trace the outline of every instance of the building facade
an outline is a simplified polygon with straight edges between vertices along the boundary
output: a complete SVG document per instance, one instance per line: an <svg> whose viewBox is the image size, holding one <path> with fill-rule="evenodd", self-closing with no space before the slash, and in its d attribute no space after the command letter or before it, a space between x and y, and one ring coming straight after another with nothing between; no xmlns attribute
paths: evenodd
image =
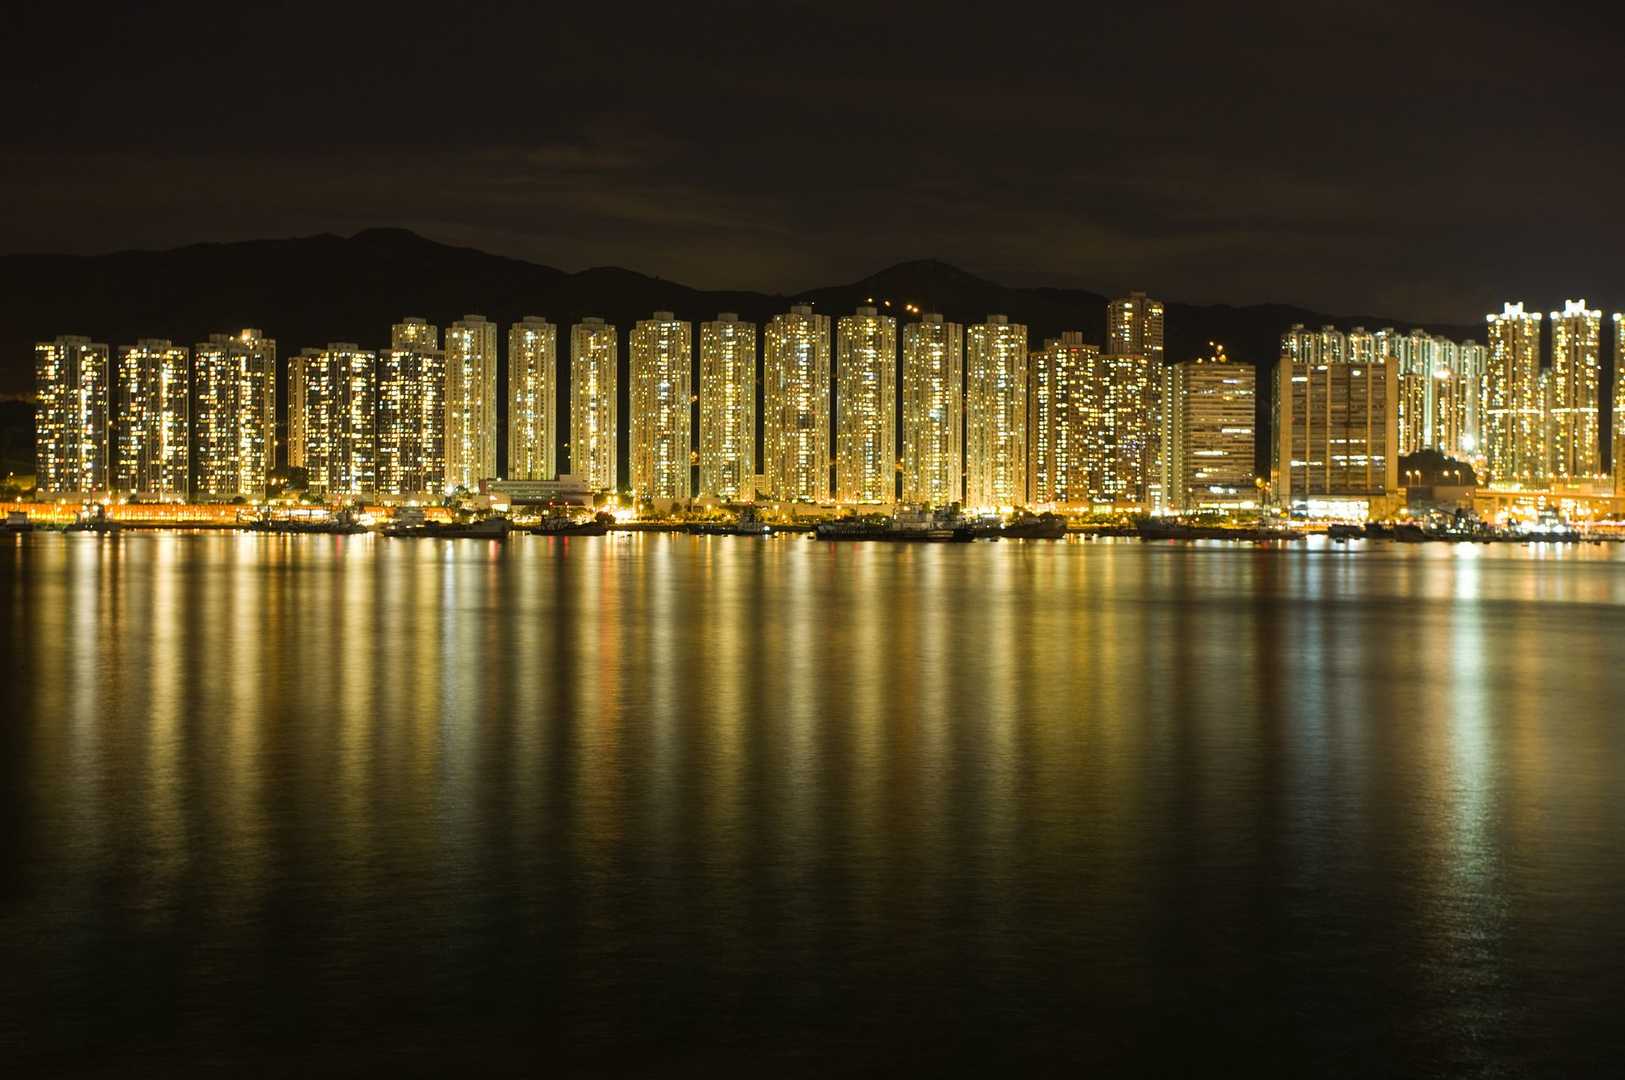
<svg viewBox="0 0 1625 1080"><path fill-rule="evenodd" d="M216 334L194 348L193 383L193 448L195 497L208 501L254 500L264 498L275 461L276 343L255 329L246 329L235 335Z"/></svg>
<svg viewBox="0 0 1625 1080"><path fill-rule="evenodd" d="M1252 364L1234 361L1218 346L1212 356L1175 363L1165 371L1164 453L1168 506L1175 511L1184 512L1218 508L1231 508L1257 502L1255 447L1256 370Z"/></svg>
<svg viewBox="0 0 1625 1080"><path fill-rule="evenodd" d="M1522 303L1506 303L1501 315L1488 314L1488 349L1480 408L1484 454L1492 483L1535 485L1545 480L1544 407L1540 375L1541 314L1525 311Z"/></svg>
<svg viewBox="0 0 1625 1080"><path fill-rule="evenodd" d="M1365 517L1372 501L1386 497L1398 489L1397 418L1398 364L1387 359L1366 363L1343 361L1304 361L1284 352L1278 365L1273 396L1272 486L1277 503L1292 510L1318 515Z"/></svg>
<svg viewBox="0 0 1625 1080"><path fill-rule="evenodd" d="M614 491L618 485L618 377L617 372L618 330L600 318L588 317L571 328L570 471L595 491Z"/></svg>
<svg viewBox="0 0 1625 1080"><path fill-rule="evenodd" d="M139 501L183 502L190 497L190 359L188 349L163 339L145 339L132 346L122 346L118 351L113 402L116 421L112 487L117 491L129 494Z"/></svg>
<svg viewBox="0 0 1625 1080"><path fill-rule="evenodd" d="M692 497L691 466L692 389L692 324L677 320L671 311L658 311L649 319L638 321L630 335L630 482L635 498L686 501Z"/></svg>
<svg viewBox="0 0 1625 1080"><path fill-rule="evenodd" d="M1558 483L1594 478L1602 474L1600 415L1601 391L1601 311L1588 309L1583 299L1566 301L1564 311L1550 313L1552 352L1545 402L1548 481Z"/></svg>
<svg viewBox="0 0 1625 1080"><path fill-rule="evenodd" d="M848 504L890 504L896 500L895 448L896 444L896 379L897 357L896 319L878 314L877 308L865 306L837 322L835 419L836 433L836 502Z"/></svg>
<svg viewBox="0 0 1625 1080"><path fill-rule="evenodd" d="M1024 325L1010 323L1005 315L990 315L984 323L967 328L966 460L966 505L976 509L990 509L1022 505L1027 495L1027 331Z"/></svg>
<svg viewBox="0 0 1625 1080"><path fill-rule="evenodd" d="M770 499L781 502L828 503L830 499L830 318L813 312L811 306L799 305L769 321L764 337L763 364L763 486Z"/></svg>
<svg viewBox="0 0 1625 1080"><path fill-rule="evenodd" d="M41 495L94 494L109 491L111 476L111 373L108 347L81 336L66 335L35 345L36 403L36 484Z"/></svg>
<svg viewBox="0 0 1625 1080"><path fill-rule="evenodd" d="M736 313L720 313L716 320L703 323L700 329L700 496L724 502L749 502L755 499L756 452L756 324L740 321Z"/></svg>
<svg viewBox="0 0 1625 1080"><path fill-rule="evenodd" d="M1084 341L1081 332L1070 331L1047 341L1043 350L1030 356L1028 427L1029 431L1028 502L1034 506L1069 507L1088 503L1088 487L1083 462L1101 437L1086 413L1089 386L1098 379L1100 348Z"/></svg>
<svg viewBox="0 0 1625 1080"><path fill-rule="evenodd" d="M515 480L552 480L557 476L556 454L557 432L556 412L558 328L542 317L528 316L510 327L508 335L508 434L506 477Z"/></svg>
<svg viewBox="0 0 1625 1080"><path fill-rule="evenodd" d="M1615 495L1625 495L1625 313L1613 313L1614 335L1614 370L1612 426L1612 465Z"/></svg>
<svg viewBox="0 0 1625 1080"><path fill-rule="evenodd" d="M497 476L497 326L480 315L471 314L445 328L444 359L446 370L446 455L447 483L454 489L460 487L470 492L478 490L480 480Z"/></svg>
<svg viewBox="0 0 1625 1080"><path fill-rule="evenodd" d="M903 393L903 501L937 507L963 501L963 391L964 357L963 330L959 324L946 322L940 314L931 313L904 327L902 343Z"/></svg>
<svg viewBox="0 0 1625 1080"><path fill-rule="evenodd" d="M322 350L307 349L289 360L288 464L304 468L309 490L333 497L364 497L379 491L379 355L354 343L332 343Z"/></svg>
<svg viewBox="0 0 1625 1080"><path fill-rule="evenodd" d="M1133 292L1127 297L1114 300L1107 304L1107 340L1104 352L1109 355L1135 355L1144 357L1156 364L1159 371L1165 360L1164 339L1164 306L1161 301L1149 298L1142 292Z"/></svg>
<svg viewBox="0 0 1625 1080"><path fill-rule="evenodd" d="M445 392L446 380L444 355L437 347L436 329L418 319L397 325L392 336L393 347L381 353L378 370L378 489L381 494L403 499L439 499L448 493L445 463Z"/></svg>

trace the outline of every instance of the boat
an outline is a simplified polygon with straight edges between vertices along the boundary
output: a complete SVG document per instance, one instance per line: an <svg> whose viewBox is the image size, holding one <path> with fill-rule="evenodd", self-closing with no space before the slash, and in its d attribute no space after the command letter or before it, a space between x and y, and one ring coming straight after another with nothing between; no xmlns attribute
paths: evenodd
<svg viewBox="0 0 1625 1080"><path fill-rule="evenodd" d="M1327 537L1334 542L1345 542L1349 540L1364 539L1367 535L1365 528L1358 525L1337 523L1329 525L1327 529Z"/></svg>
<svg viewBox="0 0 1625 1080"><path fill-rule="evenodd" d="M607 534L613 519L609 514L599 514L592 518L579 520L563 515L551 515L529 529L530 534L548 536L601 536Z"/></svg>
<svg viewBox="0 0 1625 1080"><path fill-rule="evenodd" d="M925 543L968 542L976 539L976 527L959 520L956 515L927 511L916 511L903 514L895 518L879 517L851 517L817 524L814 534L817 539L836 541L869 541Z"/></svg>
<svg viewBox="0 0 1625 1080"><path fill-rule="evenodd" d="M737 520L732 522L693 522L685 524L682 528L683 532L694 535L757 536L770 535L773 530L771 526L760 520L754 507L746 506L739 513Z"/></svg>
<svg viewBox="0 0 1625 1080"><path fill-rule="evenodd" d="M30 532L34 531L34 525L26 511L8 511L4 522L0 524L0 533L11 534Z"/></svg>
<svg viewBox="0 0 1625 1080"><path fill-rule="evenodd" d="M1066 521L1062 516L1051 512L1047 512L1039 515L1024 513L1018 515L1010 521L1003 524L1000 531L1003 537L1015 539L1063 539L1067 531Z"/></svg>
<svg viewBox="0 0 1625 1080"><path fill-rule="evenodd" d="M470 539L505 540L512 525L506 517L496 516L471 522L446 524L423 522L420 514L415 516L401 515L394 524L381 530L386 537L409 539Z"/></svg>
<svg viewBox="0 0 1625 1080"><path fill-rule="evenodd" d="M326 517L305 516L291 517L264 517L250 524L248 528L252 531L280 534L353 535L368 531L351 509L343 509Z"/></svg>
<svg viewBox="0 0 1625 1080"><path fill-rule="evenodd" d="M1405 522L1395 524L1392 529L1392 536L1394 540L1403 543L1419 543L1434 539L1418 524Z"/></svg>
<svg viewBox="0 0 1625 1080"><path fill-rule="evenodd" d="M1248 542L1270 542L1303 540L1305 535L1302 531L1284 527L1208 525L1181 522L1169 519L1149 518L1138 522L1137 529L1140 540L1214 540Z"/></svg>
<svg viewBox="0 0 1625 1080"><path fill-rule="evenodd" d="M64 532L85 532L103 535L110 535L118 533L120 529L118 524L107 517L105 505L96 504L93 508L81 511L73 522L64 527Z"/></svg>

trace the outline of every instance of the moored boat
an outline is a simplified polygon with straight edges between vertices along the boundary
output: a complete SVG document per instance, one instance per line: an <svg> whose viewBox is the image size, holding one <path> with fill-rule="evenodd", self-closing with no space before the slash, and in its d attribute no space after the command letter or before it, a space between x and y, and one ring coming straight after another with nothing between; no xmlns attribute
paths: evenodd
<svg viewBox="0 0 1625 1080"><path fill-rule="evenodd" d="M1206 525L1152 518L1139 521L1137 528L1140 540L1215 540L1241 542L1274 542L1303 540L1305 535L1302 531L1283 527Z"/></svg>

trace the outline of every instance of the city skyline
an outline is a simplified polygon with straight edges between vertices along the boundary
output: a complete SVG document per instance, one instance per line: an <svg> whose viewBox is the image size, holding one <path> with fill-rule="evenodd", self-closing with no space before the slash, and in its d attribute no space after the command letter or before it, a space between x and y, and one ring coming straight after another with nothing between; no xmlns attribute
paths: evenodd
<svg viewBox="0 0 1625 1080"><path fill-rule="evenodd" d="M634 324L627 344L632 383L624 414L616 389L618 331L593 317L572 326L571 442L579 433L590 490L617 491L617 432L630 431L630 493L636 500L779 500L785 468L742 474L741 446L799 446L801 490L783 501L846 504L1180 508L1190 502L1189 477L1201 475L1173 445L1177 410L1192 389L1179 367L1138 354L1108 354L1073 330L1029 352L1027 329L994 314L968 332L910 304L900 339L896 319L864 304L835 322L797 306L772 320L761 354L768 416L793 396L796 417L756 429L755 327L729 314L695 328L666 310ZM416 316L394 324L384 353L343 342L301 350L287 360L285 451L276 449L275 342L256 330L212 335L194 354L156 337L116 349L67 334L39 346L41 491L114 490L154 500L264 498L276 465L302 470L309 491L337 497L475 491L485 481L547 481L566 474L547 455L553 444L557 329L533 315L508 326L507 351L498 357L499 325L467 315L447 328L461 361L450 371L435 327ZM1488 345L1411 330L1293 326L1284 332L1269 405L1277 420L1263 482L1289 504L1294 490L1317 496L1374 496L1397 483L1333 478L1331 451L1288 431L1314 400L1294 392L1311 371L1327 403L1380 381L1389 384L1357 413L1338 404L1340 422L1368 424L1335 440L1375 450L1338 453L1339 469L1357 460L1388 476L1397 458L1428 448L1480 462L1493 481L1530 487L1602 478L1600 312L1572 299L1553 318L1553 366L1539 367L1541 316L1512 301L1488 317ZM1164 305L1141 292L1105 304L1111 343L1162 353ZM432 410L403 426L407 392L398 369L417 350L414 397ZM507 471L496 470L498 368L507 409ZM405 425L421 429L444 414L443 437L403 444ZM797 355L800 375L778 390L766 376ZM721 446L732 446L734 481L718 492ZM457 470L441 448L462 441L469 462ZM163 478L150 446L168 445ZM1342 385L1351 371L1381 378ZM461 393L466 399L461 417L447 407ZM1235 494L1235 476L1212 488ZM1235 447L1199 451L1233 457ZM958 371L952 395L942 380Z"/></svg>

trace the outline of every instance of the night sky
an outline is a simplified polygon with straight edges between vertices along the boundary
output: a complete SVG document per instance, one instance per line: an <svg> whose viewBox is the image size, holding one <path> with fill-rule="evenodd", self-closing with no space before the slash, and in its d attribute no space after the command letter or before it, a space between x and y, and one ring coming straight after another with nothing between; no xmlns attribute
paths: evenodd
<svg viewBox="0 0 1625 1080"><path fill-rule="evenodd" d="M1625 170L1621 19L1519 6L1302 3L1269 10L1210 4L1067 5L1063 14L1017 4L446 4L347 11L341 4L187 5L8 4L0 104L10 145L0 162L0 252L80 252L404 226L431 237L573 270L614 263L702 287L789 291L856 278L904 258L938 257L1009 284L1141 289L1184 301L1281 302L1424 321L1473 322L1510 297L1546 310L1572 295L1612 309L1625 301L1618 273L1625 242L1618 183Z"/></svg>

